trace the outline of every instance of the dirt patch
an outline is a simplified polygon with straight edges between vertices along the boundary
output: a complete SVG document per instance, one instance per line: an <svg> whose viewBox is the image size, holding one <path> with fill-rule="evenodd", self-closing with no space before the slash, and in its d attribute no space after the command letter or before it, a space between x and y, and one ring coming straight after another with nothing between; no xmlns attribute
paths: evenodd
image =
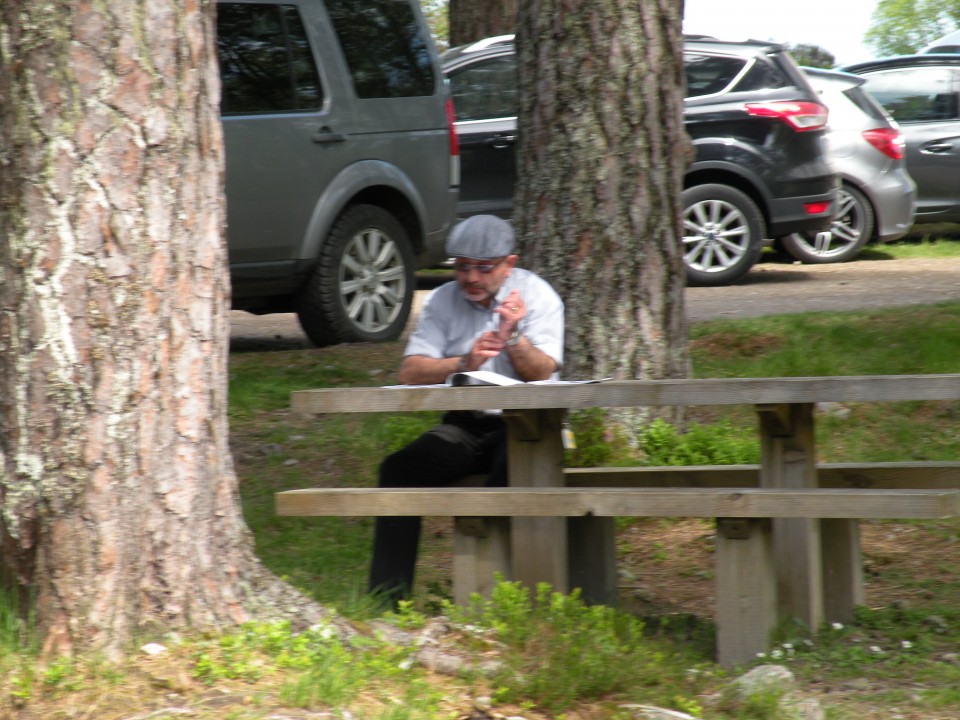
<svg viewBox="0 0 960 720"><path fill-rule="evenodd" d="M735 337L730 333L724 333L723 335L711 336L695 340L691 340L689 346L691 350L699 351L712 358L723 359L734 357L750 357L774 349L782 344L782 340L779 336L771 335L751 335L747 337Z"/></svg>

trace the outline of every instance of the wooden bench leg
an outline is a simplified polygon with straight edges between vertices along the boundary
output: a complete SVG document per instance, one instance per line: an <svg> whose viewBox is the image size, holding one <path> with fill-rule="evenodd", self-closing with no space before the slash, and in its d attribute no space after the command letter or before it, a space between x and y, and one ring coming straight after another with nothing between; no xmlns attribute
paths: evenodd
<svg viewBox="0 0 960 720"><path fill-rule="evenodd" d="M819 520L806 518L777 518L774 522L775 553L778 572L778 601L781 614L801 620L813 633L817 631L824 621L823 578L821 527ZM816 457L814 435L814 408L812 403L756 405L760 422L761 444L761 466L760 481L762 487L792 489L817 488Z"/></svg>
<svg viewBox="0 0 960 720"><path fill-rule="evenodd" d="M864 604L863 572L860 545L859 520L825 519L821 521L821 532L825 620L829 622L850 623L853 619L854 606Z"/></svg>
<svg viewBox="0 0 960 720"><path fill-rule="evenodd" d="M816 633L824 622L823 549L820 520L805 518L778 518L774 520L775 546L778 571L778 598L781 614L801 621L811 632Z"/></svg>
<svg viewBox="0 0 960 720"><path fill-rule="evenodd" d="M771 524L768 519L742 519L722 518L717 520L716 547L717 617L717 660L722 666L730 668L752 662L760 652L769 650L770 637L777 623L776 575Z"/></svg>
<svg viewBox="0 0 960 720"><path fill-rule="evenodd" d="M615 518L588 516L568 518L568 544L569 576L571 589L580 588L582 600L589 605L606 605L615 608L618 604L618 579L616 563Z"/></svg>
<svg viewBox="0 0 960 720"><path fill-rule="evenodd" d="M503 416L508 428L508 474L510 487L560 487L564 486L563 465L563 449L561 439L562 420L566 411L562 409L544 409L540 410L505 410ZM514 578L533 590L541 582L548 583L555 591L567 593L570 589L567 550L567 519L563 517L515 517L512 522L512 533L514 548L512 563Z"/></svg>
<svg viewBox="0 0 960 720"><path fill-rule="evenodd" d="M506 580L512 579L510 556L510 517L459 517L454 519L454 543L453 588L455 605L467 605L472 592L488 597L493 588L497 572Z"/></svg>

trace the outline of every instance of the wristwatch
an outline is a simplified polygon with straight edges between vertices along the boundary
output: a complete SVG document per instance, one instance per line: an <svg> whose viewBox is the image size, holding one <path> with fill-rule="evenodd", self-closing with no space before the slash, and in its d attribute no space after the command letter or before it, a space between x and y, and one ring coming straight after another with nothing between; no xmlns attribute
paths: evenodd
<svg viewBox="0 0 960 720"><path fill-rule="evenodd" d="M521 337L521 333L519 327L515 327L515 328L510 337L505 341L504 346L511 347L517 345Z"/></svg>

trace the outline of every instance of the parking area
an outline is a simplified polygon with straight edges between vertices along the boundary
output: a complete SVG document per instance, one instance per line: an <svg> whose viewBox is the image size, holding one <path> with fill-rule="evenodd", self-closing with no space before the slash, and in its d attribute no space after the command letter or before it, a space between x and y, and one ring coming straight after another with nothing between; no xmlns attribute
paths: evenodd
<svg viewBox="0 0 960 720"><path fill-rule="evenodd" d="M866 309L892 306L921 305L950 300L960 300L960 258L884 260L864 260L832 265L808 265L760 262L739 284L725 287L688 288L687 293L688 316L692 322L721 318L735 318L794 312ZM309 347L293 313L261 316L235 311L231 315L231 350L242 351L295 349ZM429 291L421 288L416 294L412 324L420 303Z"/></svg>

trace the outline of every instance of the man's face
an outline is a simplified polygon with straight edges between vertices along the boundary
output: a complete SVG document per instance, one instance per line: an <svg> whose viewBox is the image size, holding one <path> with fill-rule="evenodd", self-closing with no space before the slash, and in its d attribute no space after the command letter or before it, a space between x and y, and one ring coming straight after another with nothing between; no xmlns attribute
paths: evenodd
<svg viewBox="0 0 960 720"><path fill-rule="evenodd" d="M459 257L455 258L454 265L458 285L465 296L470 300L489 307L494 297L515 265L517 258L516 254L488 260Z"/></svg>

